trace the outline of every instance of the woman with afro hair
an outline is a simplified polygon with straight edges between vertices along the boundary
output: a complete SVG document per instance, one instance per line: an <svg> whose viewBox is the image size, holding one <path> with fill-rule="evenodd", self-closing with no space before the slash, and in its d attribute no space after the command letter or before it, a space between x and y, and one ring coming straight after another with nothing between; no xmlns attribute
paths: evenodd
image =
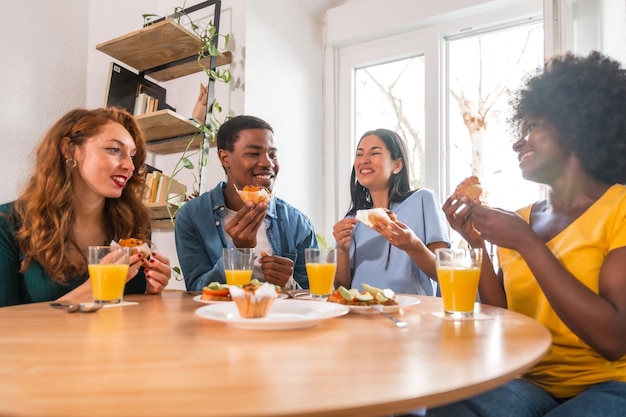
<svg viewBox="0 0 626 417"><path fill-rule="evenodd" d="M491 391L463 401L427 411L427 416L604 416L623 416L626 411L626 185L626 138L626 74L618 62L595 51L584 57L568 54L548 60L542 71L528 79L511 101L513 112L508 123L520 132L520 138L513 146L523 178L546 186L547 198L515 212L492 208L452 195L443 205L448 221L474 248L485 248L486 240L498 246L499 267L497 274L489 257L484 257L479 287L481 302L512 310L536 319L551 332L553 342L546 356L521 377Z"/></svg>

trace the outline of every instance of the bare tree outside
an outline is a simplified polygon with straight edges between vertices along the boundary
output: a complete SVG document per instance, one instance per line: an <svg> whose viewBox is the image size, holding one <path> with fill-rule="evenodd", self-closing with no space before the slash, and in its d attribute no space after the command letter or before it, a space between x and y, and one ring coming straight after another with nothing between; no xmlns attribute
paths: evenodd
<svg viewBox="0 0 626 417"><path fill-rule="evenodd" d="M379 128L384 128L396 131L405 139L410 160L405 162L410 166L410 177L412 189L422 187L424 183L424 163L425 157L423 132L425 120L424 107L424 56L418 56L369 67L357 70L355 74L355 134L358 139L367 131Z"/></svg>
<svg viewBox="0 0 626 417"><path fill-rule="evenodd" d="M539 68L543 62L543 27L541 23L532 23L464 37L448 40L448 54L449 122L448 129L450 186L451 190L464 178L470 175L478 175L487 191L486 198L488 204L511 209L516 209L541 197L541 188L522 179L516 157L511 148L517 137L516 132L509 132L506 125L506 118L509 111L508 102L511 92L519 87L525 75Z"/></svg>

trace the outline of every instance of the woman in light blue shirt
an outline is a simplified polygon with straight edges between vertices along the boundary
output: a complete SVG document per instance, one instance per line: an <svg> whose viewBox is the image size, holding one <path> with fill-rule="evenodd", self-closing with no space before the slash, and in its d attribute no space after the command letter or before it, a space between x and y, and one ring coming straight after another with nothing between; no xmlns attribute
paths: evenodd
<svg viewBox="0 0 626 417"><path fill-rule="evenodd" d="M386 129L378 129L364 133L358 144L351 177L351 206L345 217L332 228L338 251L338 265L335 283L344 287L362 289L361 283L365 283L381 288L389 288L398 293L434 295L436 275L434 252L436 248L450 247L447 225L443 211L435 193L427 189L410 190L410 185L405 141L396 133ZM395 213L398 221L389 225L378 223L369 227L355 218L357 210L364 210L372 208L387 208Z"/></svg>

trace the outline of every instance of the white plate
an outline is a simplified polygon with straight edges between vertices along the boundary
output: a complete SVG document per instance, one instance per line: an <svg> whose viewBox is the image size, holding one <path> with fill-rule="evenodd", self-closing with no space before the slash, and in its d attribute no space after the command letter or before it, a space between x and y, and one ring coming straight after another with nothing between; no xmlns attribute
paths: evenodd
<svg viewBox="0 0 626 417"><path fill-rule="evenodd" d="M215 304L226 303L230 303L233 301L231 300L227 301L213 300L205 300L201 299L201 295L197 295L193 297L194 301L205 304ZM289 297L285 294L277 294L277 299L284 299Z"/></svg>
<svg viewBox="0 0 626 417"><path fill-rule="evenodd" d="M317 325L323 320L337 317L347 314L349 310L348 306L333 303L317 302L289 299L291 300L276 300L271 307L268 315L263 318L241 318L234 302L216 304L200 307L195 311L198 316L211 320L222 322L236 328L254 330L281 330L305 328Z"/></svg>
<svg viewBox="0 0 626 417"><path fill-rule="evenodd" d="M414 295L404 294L406 295L400 295L396 294L396 300L398 304L389 306L383 306L383 311L387 313L395 313L399 311L402 307L406 307L418 304L422 301ZM368 306L360 306L348 305L351 313L362 314L378 314L377 311Z"/></svg>

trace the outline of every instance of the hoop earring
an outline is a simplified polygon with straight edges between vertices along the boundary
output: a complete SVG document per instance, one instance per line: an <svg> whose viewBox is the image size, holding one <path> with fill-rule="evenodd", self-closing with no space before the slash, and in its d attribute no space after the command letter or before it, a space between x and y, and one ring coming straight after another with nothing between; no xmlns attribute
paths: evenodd
<svg viewBox="0 0 626 417"><path fill-rule="evenodd" d="M69 166L70 169L75 168L77 165L77 161L75 159L71 158L65 160L66 165Z"/></svg>

